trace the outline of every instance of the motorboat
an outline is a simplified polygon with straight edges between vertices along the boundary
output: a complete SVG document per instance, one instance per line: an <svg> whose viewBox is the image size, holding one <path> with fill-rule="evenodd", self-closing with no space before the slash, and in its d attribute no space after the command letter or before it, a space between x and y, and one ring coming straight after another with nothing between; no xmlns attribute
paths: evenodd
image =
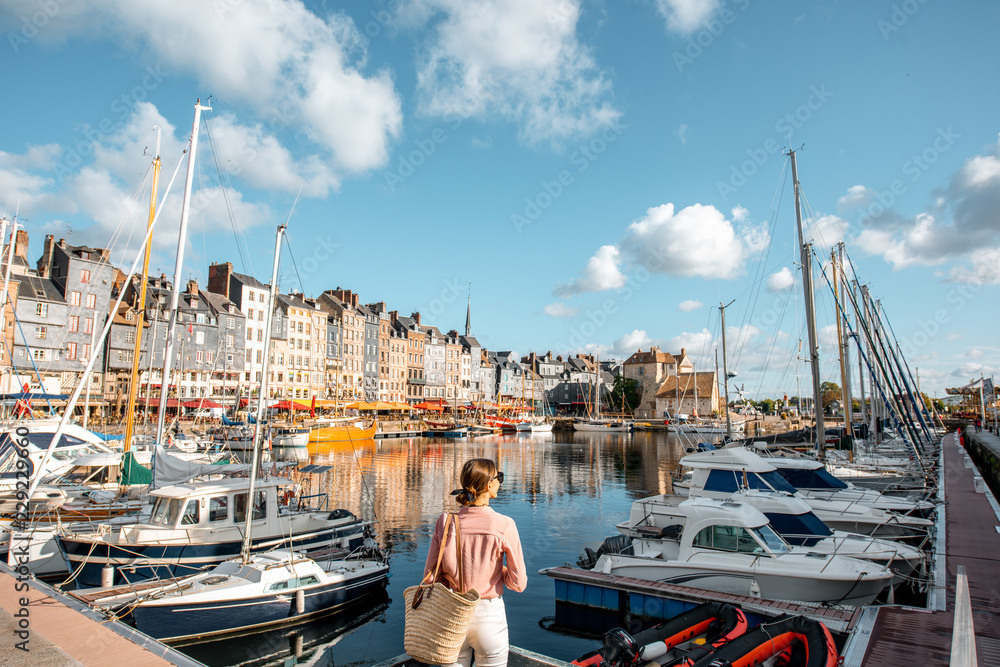
<svg viewBox="0 0 1000 667"><path fill-rule="evenodd" d="M202 573L143 587L126 586L84 591L80 597L93 606L109 611L125 610L123 617L146 635L165 642L178 642L293 623L338 610L384 588L388 579L389 565L382 553L361 552L357 557L328 560L312 560L284 549L251 555L248 559L235 558L229 559Z"/></svg>
<svg viewBox="0 0 1000 667"><path fill-rule="evenodd" d="M749 597L841 605L863 605L871 603L893 578L893 573L883 565L846 556L797 551L772 528L764 514L747 503L706 498L690 498L676 506L683 515L683 522L663 528L656 540L634 540L618 553L585 552L580 565L589 564L594 555L593 572L675 584Z"/></svg>
<svg viewBox="0 0 1000 667"><path fill-rule="evenodd" d="M377 421L361 419L355 417L345 418L324 418L318 419L309 424L310 432L308 443L312 444L368 440L374 437L377 429Z"/></svg>
<svg viewBox="0 0 1000 667"><path fill-rule="evenodd" d="M633 425L631 421L624 420L602 419L579 419L573 422L573 426L574 430L584 432L611 433L624 433L632 431Z"/></svg>
<svg viewBox="0 0 1000 667"><path fill-rule="evenodd" d="M732 500L750 505L761 511L768 520L771 528L791 545L792 553L816 553L846 556L871 561L887 567L895 572L894 584L900 583L922 564L924 554L915 547L900 542L875 538L870 536L830 530L812 511L811 507L802 499L787 493L741 489L732 495ZM683 525L687 515L678 508L681 503L687 500L687 496L663 494L633 501L629 520L618 524L618 531L634 540L658 540L662 531L669 526Z"/></svg>
<svg viewBox="0 0 1000 667"><path fill-rule="evenodd" d="M310 428L282 425L270 425L268 430L271 439L273 459L278 460L307 462L309 458L308 446L310 435Z"/></svg>
<svg viewBox="0 0 1000 667"><path fill-rule="evenodd" d="M782 476L773 464L781 459L766 459L743 447L727 447L688 454L680 460L680 464L692 469L690 479L674 483L674 491L692 496L726 499L741 489L755 489L792 494L805 500L819 519L831 529L886 538L923 537L933 525L932 520L870 506L857 499L824 499L802 493Z"/></svg>
<svg viewBox="0 0 1000 667"><path fill-rule="evenodd" d="M206 566L213 566L240 553L248 510L248 478L225 478L177 484L150 491L153 502L148 519L125 525L98 524L89 530L75 530L65 526L56 536L69 572L77 572L78 584L90 587L140 581L155 577L171 577L191 574ZM257 482L252 505L253 552L286 547L309 556L319 552L339 551L348 552L361 546L369 524L343 509L331 511L301 506L301 499L294 496L297 485L288 478L271 477Z"/></svg>

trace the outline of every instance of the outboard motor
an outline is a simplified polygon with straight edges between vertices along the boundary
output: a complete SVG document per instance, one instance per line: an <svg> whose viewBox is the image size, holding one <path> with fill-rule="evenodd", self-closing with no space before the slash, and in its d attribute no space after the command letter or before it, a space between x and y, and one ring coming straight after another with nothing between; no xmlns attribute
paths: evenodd
<svg viewBox="0 0 1000 667"><path fill-rule="evenodd" d="M601 555L608 554L616 554L633 555L633 547L631 538L620 534L607 537L601 545L596 551L589 547L585 548L577 562L580 567L584 569L592 569Z"/></svg>
<svg viewBox="0 0 1000 667"><path fill-rule="evenodd" d="M610 667L631 667L637 664L640 647L632 636L622 628L615 628L604 634L602 654L604 658L603 665Z"/></svg>

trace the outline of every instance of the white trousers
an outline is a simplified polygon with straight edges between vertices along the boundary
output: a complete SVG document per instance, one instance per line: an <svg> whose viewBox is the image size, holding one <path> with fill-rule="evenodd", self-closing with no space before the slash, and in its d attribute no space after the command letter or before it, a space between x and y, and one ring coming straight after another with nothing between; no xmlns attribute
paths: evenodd
<svg viewBox="0 0 1000 667"><path fill-rule="evenodd" d="M457 662L451 667L471 667L474 658L476 667L507 667L509 647L508 628L503 600L499 597L490 599L481 599L478 603Z"/></svg>

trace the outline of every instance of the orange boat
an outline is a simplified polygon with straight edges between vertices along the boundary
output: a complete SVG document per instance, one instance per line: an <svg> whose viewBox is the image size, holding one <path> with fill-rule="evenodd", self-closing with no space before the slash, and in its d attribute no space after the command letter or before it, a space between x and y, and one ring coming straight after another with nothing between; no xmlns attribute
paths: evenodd
<svg viewBox="0 0 1000 667"><path fill-rule="evenodd" d="M330 420L319 420L309 425L310 430L309 439L309 444L366 440L373 438L377 429L377 422L373 420L366 420L353 417Z"/></svg>

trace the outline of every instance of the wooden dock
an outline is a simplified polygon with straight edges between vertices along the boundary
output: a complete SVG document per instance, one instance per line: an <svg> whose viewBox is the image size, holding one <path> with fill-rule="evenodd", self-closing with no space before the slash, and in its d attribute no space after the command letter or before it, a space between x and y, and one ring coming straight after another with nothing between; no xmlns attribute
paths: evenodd
<svg viewBox="0 0 1000 667"><path fill-rule="evenodd" d="M16 573L4 564L0 564L0 651L0 665L42 667L46 666L79 665L91 666L122 665L148 667L166 667L173 664L182 667L198 667L202 664L120 623L109 621L83 604L35 580L19 580ZM18 648L26 635L17 636L19 632L27 633L27 643ZM26 585L28 590L18 590Z"/></svg>
<svg viewBox="0 0 1000 667"><path fill-rule="evenodd" d="M945 505L944 535L939 534L936 551L937 567L945 588L931 595L933 609L894 607L870 608L866 614L870 620L855 632L853 646L845 647L844 667L859 665L912 667L950 664L955 623L956 581L959 567L963 567L967 574L976 652L981 667L1000 665L1000 594L996 584L1000 570L1000 506L983 482L981 475L958 441L957 434L948 434L942 443L941 466ZM1000 455L1000 439L986 432L976 433L967 432L966 437L975 437L981 445L994 446ZM969 641L959 634L957 642Z"/></svg>

